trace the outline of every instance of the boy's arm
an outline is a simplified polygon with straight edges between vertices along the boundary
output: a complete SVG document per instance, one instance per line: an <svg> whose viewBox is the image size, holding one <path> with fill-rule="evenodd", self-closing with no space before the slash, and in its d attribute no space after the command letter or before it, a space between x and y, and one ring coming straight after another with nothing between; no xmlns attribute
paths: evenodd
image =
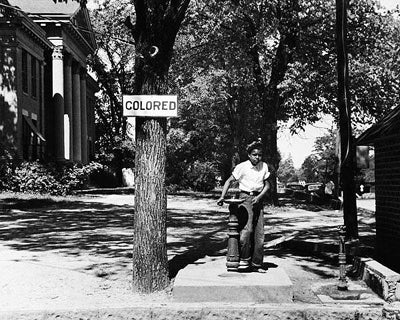
<svg viewBox="0 0 400 320"><path fill-rule="evenodd" d="M262 190L258 196L253 199L253 202L256 203L263 199L263 198L266 194L270 188L270 183L266 180L264 180L264 185Z"/></svg>
<svg viewBox="0 0 400 320"><path fill-rule="evenodd" d="M221 195L217 202L217 204L221 206L223 204L225 196L229 189L233 181L234 182L236 180L233 176L232 174L225 182L223 187Z"/></svg>

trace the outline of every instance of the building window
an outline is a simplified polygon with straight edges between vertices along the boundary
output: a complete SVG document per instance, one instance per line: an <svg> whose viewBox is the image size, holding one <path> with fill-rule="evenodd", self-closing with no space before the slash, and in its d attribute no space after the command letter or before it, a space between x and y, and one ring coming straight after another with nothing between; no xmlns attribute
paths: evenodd
<svg viewBox="0 0 400 320"><path fill-rule="evenodd" d="M24 120L22 124L23 134L22 138L23 140L23 159L28 161L34 160L43 159L45 146L45 140L37 128L37 121L29 118L27 115L23 117Z"/></svg>
<svg viewBox="0 0 400 320"><path fill-rule="evenodd" d="M38 85L37 87L38 80L37 63L37 59L33 57L31 57L31 94L33 98L37 98L37 91Z"/></svg>
<svg viewBox="0 0 400 320"><path fill-rule="evenodd" d="M23 92L27 93L28 91L28 55L26 51L24 50L22 50L22 86Z"/></svg>

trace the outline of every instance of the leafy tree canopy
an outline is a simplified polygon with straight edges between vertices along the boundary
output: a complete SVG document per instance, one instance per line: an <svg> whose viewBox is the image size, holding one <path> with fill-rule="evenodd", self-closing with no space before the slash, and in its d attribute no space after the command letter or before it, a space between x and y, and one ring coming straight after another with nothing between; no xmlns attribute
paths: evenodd
<svg viewBox="0 0 400 320"><path fill-rule="evenodd" d="M103 0L98 7L91 12L91 17L98 47L97 51L90 58L88 62L96 77L101 90L96 105L96 147L98 160L104 163L111 164L116 171L117 176L121 176L121 169L125 166L132 167L134 145L127 135L127 121L122 115L122 95L131 93L133 85L135 47L133 37L129 33L123 23L125 19L132 12L132 6L129 0L116 1L112 0Z"/></svg>

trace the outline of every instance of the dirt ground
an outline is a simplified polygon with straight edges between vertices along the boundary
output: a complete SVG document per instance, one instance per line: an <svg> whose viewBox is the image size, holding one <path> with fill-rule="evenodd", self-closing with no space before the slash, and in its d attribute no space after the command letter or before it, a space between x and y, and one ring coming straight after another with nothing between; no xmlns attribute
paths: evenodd
<svg viewBox="0 0 400 320"><path fill-rule="evenodd" d="M133 195L108 195L45 199L23 198L16 199L10 194L1 194L0 202L0 310L49 309L71 308L124 307L155 303L162 304L171 302L171 291L143 296L133 293L131 285L132 269L132 233ZM227 207L218 207L213 198L192 196L169 196L167 222L169 270L172 282L177 273L188 264L206 256L221 256L226 254L227 238ZM333 283L338 278L334 259L328 255L319 257L281 247L271 246L265 250L265 264L282 266L293 282L296 302L320 303L311 286ZM284 206L280 208L267 208L265 215L267 223L265 229L267 242L291 234L295 230L305 237L312 221L313 228L320 228L322 234L326 236L335 232L342 219L341 215L334 211L307 211L300 207ZM365 211L362 217L366 222L365 237L373 237L374 222L371 212Z"/></svg>

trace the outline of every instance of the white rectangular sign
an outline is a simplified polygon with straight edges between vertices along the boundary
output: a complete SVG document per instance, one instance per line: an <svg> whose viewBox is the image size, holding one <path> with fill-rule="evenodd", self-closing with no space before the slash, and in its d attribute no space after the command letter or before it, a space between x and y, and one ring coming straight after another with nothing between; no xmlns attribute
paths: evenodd
<svg viewBox="0 0 400 320"><path fill-rule="evenodd" d="M178 107L177 102L177 95L123 95L123 116L132 117L178 117L177 111Z"/></svg>

